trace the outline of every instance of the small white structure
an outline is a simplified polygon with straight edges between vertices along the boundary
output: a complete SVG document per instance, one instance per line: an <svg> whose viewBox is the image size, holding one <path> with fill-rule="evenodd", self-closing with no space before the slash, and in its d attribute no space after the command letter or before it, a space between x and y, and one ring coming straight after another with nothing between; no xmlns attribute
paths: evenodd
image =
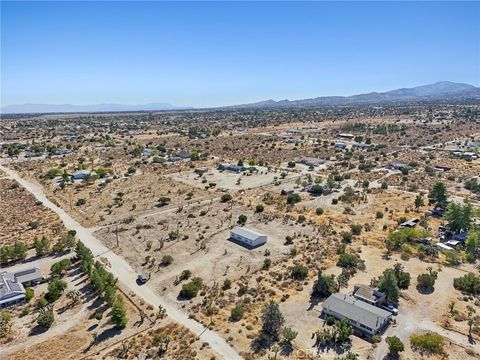
<svg viewBox="0 0 480 360"><path fill-rule="evenodd" d="M267 241L267 236L259 233L253 230L241 227L236 227L230 231L230 239L240 242L250 247L256 247L265 244Z"/></svg>

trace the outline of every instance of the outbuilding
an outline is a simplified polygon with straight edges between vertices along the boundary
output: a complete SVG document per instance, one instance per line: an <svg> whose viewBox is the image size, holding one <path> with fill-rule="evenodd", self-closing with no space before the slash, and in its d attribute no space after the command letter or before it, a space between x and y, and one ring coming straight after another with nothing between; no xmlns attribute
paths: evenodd
<svg viewBox="0 0 480 360"><path fill-rule="evenodd" d="M230 240L232 240L248 247L252 248L260 246L267 242L267 236L250 229L242 227L236 227L230 231Z"/></svg>

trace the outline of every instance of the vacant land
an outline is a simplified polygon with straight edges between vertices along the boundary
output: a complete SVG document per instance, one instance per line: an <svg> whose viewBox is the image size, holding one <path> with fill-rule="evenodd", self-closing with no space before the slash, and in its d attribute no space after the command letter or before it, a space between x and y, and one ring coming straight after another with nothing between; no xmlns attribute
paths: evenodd
<svg viewBox="0 0 480 360"><path fill-rule="evenodd" d="M344 358L357 354L359 359L386 359L389 351L386 338L396 335L405 346L400 358L426 358L475 359L480 355L480 292L459 287L457 279L467 275L478 278L479 241L474 238L479 231L480 178L478 107L455 105L374 107L207 111L43 116L5 120L1 126L11 136L3 146L1 162L40 187L47 197L77 221L83 234L93 235L103 251L94 259L102 262L102 254L119 255L146 281L140 293L158 297L220 336L242 357L246 359L290 358ZM49 288L51 263L67 256L79 256L78 250L60 248L43 253L32 247L34 237L75 239L75 233L68 233L57 216L11 179L0 177L0 205L7 210L1 215L0 240L6 246L22 240L28 247L25 258L6 258L8 268L37 263L47 276L46 283L37 285L29 313L23 315L24 307L12 307L12 327L1 343L9 358L135 359L159 357L177 359L220 358L215 350L225 350L224 344L206 344L196 337L189 322L177 323L167 317L160 317L147 298L132 296L138 288L126 287L119 277L116 289L124 300L129 322L123 330L112 323L112 311L103 293L91 288L98 282L76 264L63 277L69 289L78 289L84 296L74 307L64 293L54 304L55 324L46 331L32 333L38 312L36 305ZM351 294L358 283L385 290L382 282L393 268L409 274L409 284L399 287L399 279L392 280L398 288L397 298L387 299L399 309L384 332L372 338L348 332L345 339L321 342L340 325L321 316L325 299L332 293ZM238 225L267 235L267 244L252 249L230 240L230 231ZM265 332L265 307L274 300L284 321L274 336ZM410 337L429 332L438 334L444 346L428 350L415 346ZM322 297L317 294L319 278L335 276ZM222 162L245 167L241 172L218 169ZM446 243L456 236L464 236L462 241ZM424 281L433 279L433 286L425 288Z"/></svg>

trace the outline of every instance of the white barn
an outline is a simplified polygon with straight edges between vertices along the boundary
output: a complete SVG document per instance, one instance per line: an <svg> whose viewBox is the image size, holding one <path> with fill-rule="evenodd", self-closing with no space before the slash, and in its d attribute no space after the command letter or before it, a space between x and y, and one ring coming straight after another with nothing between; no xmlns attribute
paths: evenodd
<svg viewBox="0 0 480 360"><path fill-rule="evenodd" d="M265 244L267 241L267 236L263 234L257 232L253 230L241 227L236 227L230 231L230 239L240 242L250 247L256 247Z"/></svg>

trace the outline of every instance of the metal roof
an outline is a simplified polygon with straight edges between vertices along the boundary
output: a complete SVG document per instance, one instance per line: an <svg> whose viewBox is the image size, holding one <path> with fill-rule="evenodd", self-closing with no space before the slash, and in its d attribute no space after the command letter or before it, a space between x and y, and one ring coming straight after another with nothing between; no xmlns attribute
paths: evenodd
<svg viewBox="0 0 480 360"><path fill-rule="evenodd" d="M250 229L241 227L236 227L230 231L232 232L231 233L253 241L258 239L260 237L265 236L267 235L262 234Z"/></svg>
<svg viewBox="0 0 480 360"><path fill-rule="evenodd" d="M41 271L38 267L34 267L36 268L31 268L15 272L14 274L15 280L21 283L24 283L34 281L38 281L43 279L43 275Z"/></svg>
<svg viewBox="0 0 480 360"><path fill-rule="evenodd" d="M344 317L375 330L383 326L386 320L391 317L391 313L387 311L363 301L359 300L352 296L339 293L337 293L330 296L323 304L323 309L326 310L332 311Z"/></svg>

